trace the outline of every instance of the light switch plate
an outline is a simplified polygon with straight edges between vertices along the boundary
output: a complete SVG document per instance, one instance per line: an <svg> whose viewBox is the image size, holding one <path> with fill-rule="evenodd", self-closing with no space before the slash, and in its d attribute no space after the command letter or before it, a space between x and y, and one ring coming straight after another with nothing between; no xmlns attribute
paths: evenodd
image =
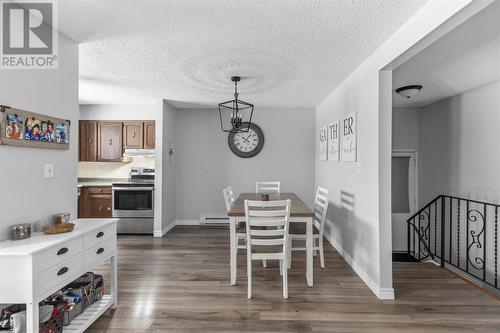
<svg viewBox="0 0 500 333"><path fill-rule="evenodd" d="M53 178L54 176L54 167L53 163L45 163L44 168L44 178Z"/></svg>

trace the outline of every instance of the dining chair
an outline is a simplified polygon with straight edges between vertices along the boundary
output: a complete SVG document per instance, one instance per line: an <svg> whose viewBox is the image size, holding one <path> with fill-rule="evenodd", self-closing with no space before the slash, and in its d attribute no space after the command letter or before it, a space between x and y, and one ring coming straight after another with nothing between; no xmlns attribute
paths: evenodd
<svg viewBox="0 0 500 333"><path fill-rule="evenodd" d="M313 251L319 251L320 255L320 264L321 268L325 268L324 259L323 241L324 227L328 205L329 190L321 187L318 187L315 199L313 225ZM289 244L288 248L289 268L291 267L292 255L292 251L306 251L306 246L298 247L293 247L293 240L306 240L306 224L298 222L296 223L292 223L290 227Z"/></svg>
<svg viewBox="0 0 500 333"><path fill-rule="evenodd" d="M280 182L278 181L256 181L256 193L280 194ZM267 268L267 261L263 259L263 267Z"/></svg>
<svg viewBox="0 0 500 333"><path fill-rule="evenodd" d="M279 194L280 192L280 182L278 181L256 181L256 193L260 193Z"/></svg>
<svg viewBox="0 0 500 333"><path fill-rule="evenodd" d="M288 252L288 248L289 218L290 214L291 200L266 201L256 201L244 200L247 242L246 241L247 250L247 265L248 287L247 296L250 300L252 296L252 260L280 260L280 272L283 278L283 297L288 299L288 264L287 260ZM281 251L276 252L276 246L281 246Z"/></svg>
<svg viewBox="0 0 500 333"><path fill-rule="evenodd" d="M236 232L236 242L237 246L236 248L236 252L240 249L246 249L246 246L244 242L246 241L246 228L243 226L239 226L238 224ZM235 200L234 193L231 186L229 186L222 190L224 198L227 212L229 212ZM243 244L241 246L239 240L243 240Z"/></svg>

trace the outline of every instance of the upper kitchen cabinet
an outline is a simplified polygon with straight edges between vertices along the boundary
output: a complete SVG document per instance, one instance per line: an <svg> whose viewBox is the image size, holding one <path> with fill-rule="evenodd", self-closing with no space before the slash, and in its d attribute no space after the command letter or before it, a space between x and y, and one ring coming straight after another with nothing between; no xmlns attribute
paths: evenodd
<svg viewBox="0 0 500 333"><path fill-rule="evenodd" d="M79 126L79 161L97 161L97 122L93 121L80 121Z"/></svg>
<svg viewBox="0 0 500 333"><path fill-rule="evenodd" d="M142 149L144 146L144 122L136 122L128 121L123 123L123 148L138 149Z"/></svg>
<svg viewBox="0 0 500 333"><path fill-rule="evenodd" d="M98 152L97 161L121 161L123 151L122 130L123 125L122 122L97 122L98 134Z"/></svg>
<svg viewBox="0 0 500 333"><path fill-rule="evenodd" d="M148 122L144 122L144 148L147 149L154 149L155 147L155 121L146 121Z"/></svg>

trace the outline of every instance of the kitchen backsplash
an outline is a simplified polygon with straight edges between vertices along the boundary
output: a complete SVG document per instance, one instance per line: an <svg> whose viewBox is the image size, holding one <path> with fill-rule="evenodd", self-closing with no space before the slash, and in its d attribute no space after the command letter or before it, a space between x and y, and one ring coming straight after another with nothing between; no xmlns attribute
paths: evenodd
<svg viewBox="0 0 500 333"><path fill-rule="evenodd" d="M125 162L78 162L78 178L129 178L130 169L132 166L137 167L155 167L155 158L138 157L134 157L131 162L123 163Z"/></svg>

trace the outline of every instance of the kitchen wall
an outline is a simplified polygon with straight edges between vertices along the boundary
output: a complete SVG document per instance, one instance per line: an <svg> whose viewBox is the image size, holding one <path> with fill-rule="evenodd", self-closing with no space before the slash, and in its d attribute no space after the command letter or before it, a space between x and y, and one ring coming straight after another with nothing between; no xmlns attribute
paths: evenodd
<svg viewBox="0 0 500 333"><path fill-rule="evenodd" d="M420 158L419 178L420 202L425 204L439 194L446 194L491 202L500 203L500 178L498 174L498 165L500 165L500 157L498 153L500 114L498 99L500 95L500 80L487 85L473 89L427 106L420 110L419 150Z"/></svg>
<svg viewBox="0 0 500 333"><path fill-rule="evenodd" d="M466 0L449 2L429 1L409 20L385 42L322 101L316 108L316 133L315 137L319 137L319 128L336 119L341 119L346 113L357 112L358 126L358 162L335 162L319 161L319 143L316 139L315 174L315 185L330 188L330 201L326 229L329 239L357 273L379 298L395 298L392 283L391 206L392 96L392 70L444 34L452 29L486 5ZM354 207L351 211L341 207L341 191L347 193L354 198ZM460 15L454 16L460 11Z"/></svg>
<svg viewBox="0 0 500 333"><path fill-rule="evenodd" d="M55 70L1 70L0 79L0 103L21 109L71 120L70 143L70 150L62 150L42 149L8 146L0 146L0 240L8 239L8 225L50 219L53 214L67 211L71 213L72 217L76 217L77 198L76 189L77 176L78 118L78 45L63 36L59 35L59 68ZM54 178L43 178L44 163L54 163Z"/></svg>
<svg viewBox="0 0 500 333"><path fill-rule="evenodd" d="M155 158L156 162L155 193L155 210L154 233L154 237L161 237L175 225L176 216L176 181L177 159L176 154L169 154L170 147L176 151L176 147L178 128L177 118L179 111L175 108L166 100L159 100L156 106L157 121L156 134L156 154Z"/></svg>
<svg viewBox="0 0 500 333"><path fill-rule="evenodd" d="M310 206L313 202L314 190L314 122L314 109L304 108L276 109L255 108L253 121L262 128L265 138L265 144L259 155L249 159L244 159L232 154L227 143L228 134L221 131L218 111L214 109L200 109L178 110L176 122L176 144L174 157L176 161L177 219L184 220L199 220L201 215L226 216L226 211L221 189L231 185L236 193L255 191L255 180L280 180L282 192L297 192Z"/></svg>
<svg viewBox="0 0 500 333"><path fill-rule="evenodd" d="M80 104L80 120L156 120L157 114L155 105L118 105L90 104ZM155 158L134 157L130 162L78 162L78 178L128 178L131 166L144 167L155 167Z"/></svg>

